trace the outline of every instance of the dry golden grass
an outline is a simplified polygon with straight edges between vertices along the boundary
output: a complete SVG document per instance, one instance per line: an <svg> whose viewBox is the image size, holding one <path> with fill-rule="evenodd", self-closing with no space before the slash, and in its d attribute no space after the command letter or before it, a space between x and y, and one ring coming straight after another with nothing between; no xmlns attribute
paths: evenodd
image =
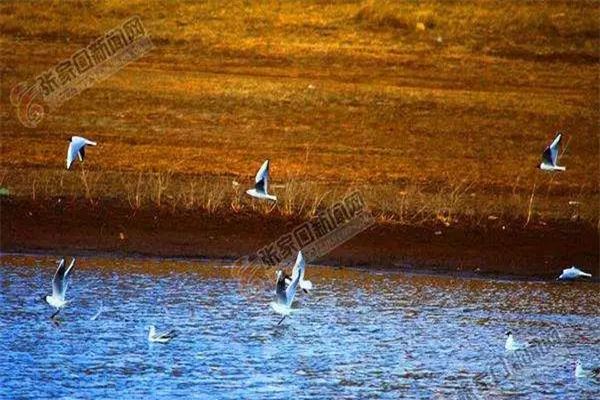
<svg viewBox="0 0 600 400"><path fill-rule="evenodd" d="M14 195L111 197L128 202L133 209L150 205L192 209L273 212L270 206L250 202L243 193L263 159L271 158L274 192L282 199L277 210L286 215L309 216L353 188L360 188L381 220L415 224L433 220L448 224L465 219L484 224L491 217L525 220L531 210L534 221L570 219L575 212L568 201L580 201L578 213L587 223L598 224L599 185L598 72L600 11L597 1L561 2L404 2L382 1L322 3L281 2L257 4L210 2L80 2L0 3L0 54L3 69L0 104L3 183ZM148 55L49 114L36 129L20 126L7 95L13 85L51 67L134 13L140 15L157 47ZM100 145L88 152L86 185L82 185L80 170L63 172L66 138L75 132L98 141ZM557 129L564 130L568 147L562 158L568 172L552 177L535 169L542 151ZM534 184L536 191L530 211L529 202Z"/></svg>

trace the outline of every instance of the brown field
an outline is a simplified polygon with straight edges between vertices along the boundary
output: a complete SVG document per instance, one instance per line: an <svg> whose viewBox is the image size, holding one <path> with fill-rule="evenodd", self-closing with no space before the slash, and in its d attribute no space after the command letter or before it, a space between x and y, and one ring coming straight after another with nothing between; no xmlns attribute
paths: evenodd
<svg viewBox="0 0 600 400"><path fill-rule="evenodd" d="M56 197L87 198L94 209L116 202L134 211L152 209L217 214L277 215L296 219L307 218L353 189L360 189L380 223L412 227L494 229L509 226L520 230L573 224L575 231L597 238L600 209L600 133L599 122L600 4L596 1L525 1L435 2L429 1L303 2L297 1L254 4L243 2L86 2L7 2L0 3L0 56L2 68L0 186L8 188L12 202L21 200L30 207ZM157 48L108 79L73 98L32 129L21 125L9 100L10 88L48 69L135 13L140 16ZM281 200L275 208L253 202L243 194L263 160L271 159L272 190ZM542 151L559 129L565 133L561 163L568 167L565 173L552 175L536 170ZM78 163L71 172L63 169L68 136L78 133L100 143L88 151L84 173ZM2 243L15 242L4 227ZM591 259L598 260L598 248L592 247ZM2 215L5 226L12 216Z"/></svg>

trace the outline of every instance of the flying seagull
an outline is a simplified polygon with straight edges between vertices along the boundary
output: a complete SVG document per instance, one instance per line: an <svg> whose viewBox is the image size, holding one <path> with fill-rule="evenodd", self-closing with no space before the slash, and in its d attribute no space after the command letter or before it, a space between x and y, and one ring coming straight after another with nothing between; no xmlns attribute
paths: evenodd
<svg viewBox="0 0 600 400"><path fill-rule="evenodd" d="M589 278L593 276L592 275L588 273L586 273L577 268L573 266L572 267L564 269L561 274L557 279L558 280L573 280L578 278L587 277Z"/></svg>
<svg viewBox="0 0 600 400"><path fill-rule="evenodd" d="M579 359L576 361L575 376L577 378L600 378L600 368L594 368L591 370L585 370L582 365Z"/></svg>
<svg viewBox="0 0 600 400"><path fill-rule="evenodd" d="M71 272L75 262L74 257L73 259L68 267L66 267L65 260L61 259L52 281L52 295L44 297L45 301L50 305L56 309L55 313L49 318L54 318L60 311L68 303L65 298L66 291L69 283Z"/></svg>
<svg viewBox="0 0 600 400"><path fill-rule="evenodd" d="M270 304L274 311L283 316L277 325L279 325L291 312L291 307L300 279L304 272L305 263L301 251L299 251L293 270L290 284L286 287L285 278L285 274L280 270L277 271L277 279L275 300Z"/></svg>
<svg viewBox="0 0 600 400"><path fill-rule="evenodd" d="M264 199L275 202L277 201L277 197L268 193L269 167L269 160L266 160L262 165L256 175L255 180L255 188L246 191L247 194L258 199Z"/></svg>
<svg viewBox="0 0 600 400"><path fill-rule="evenodd" d="M509 330L506 334L507 338L505 344L505 350L510 351L514 351L523 349L529 346L528 345L527 343L522 343L515 341L514 337L510 331Z"/></svg>
<svg viewBox="0 0 600 400"><path fill-rule="evenodd" d="M541 170L548 171L565 171L566 167L557 165L558 154L559 150L559 146L563 135L559 132L553 141L544 151L542 155L542 161L539 167Z"/></svg>
<svg viewBox="0 0 600 400"><path fill-rule="evenodd" d="M89 140L78 136L74 136L69 139L70 143L68 149L66 161L66 166L69 170L76 157L78 157L80 161L83 161L85 156L85 148L87 145L96 146L97 143Z"/></svg>
<svg viewBox="0 0 600 400"><path fill-rule="evenodd" d="M172 330L168 332L161 333L157 333L154 325L150 325L149 328L148 341L152 342L163 343L167 343L177 336L177 332L174 330Z"/></svg>
<svg viewBox="0 0 600 400"><path fill-rule="evenodd" d="M300 274L299 287L304 291L302 292L307 293L314 288L311 281L307 280L304 279L305 265L305 261L301 251L300 250L298 257L301 258L302 268ZM286 286L289 286L292 280L292 279L289 275L285 274L285 282ZM298 265L298 260L297 263Z"/></svg>

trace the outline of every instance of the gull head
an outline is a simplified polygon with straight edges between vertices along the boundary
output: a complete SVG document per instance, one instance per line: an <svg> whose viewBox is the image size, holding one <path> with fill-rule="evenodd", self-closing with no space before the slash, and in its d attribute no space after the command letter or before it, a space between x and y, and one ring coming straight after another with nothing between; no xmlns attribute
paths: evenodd
<svg viewBox="0 0 600 400"><path fill-rule="evenodd" d="M512 333L511 331L507 331L505 335L505 336L509 337L513 334Z"/></svg>
<svg viewBox="0 0 600 400"><path fill-rule="evenodd" d="M576 379L577 378L583 378L587 377L587 374L582 365L579 359L578 359L575 364L575 371L574 371Z"/></svg>

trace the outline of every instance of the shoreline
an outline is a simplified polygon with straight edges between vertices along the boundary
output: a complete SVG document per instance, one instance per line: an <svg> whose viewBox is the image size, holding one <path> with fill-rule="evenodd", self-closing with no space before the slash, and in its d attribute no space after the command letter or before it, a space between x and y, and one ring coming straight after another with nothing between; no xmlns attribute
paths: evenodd
<svg viewBox="0 0 600 400"><path fill-rule="evenodd" d="M84 199L49 199L1 198L0 203L0 250L2 254L15 253L43 254L64 253L87 255L111 254L115 256L230 261L253 253L306 221L276 213L211 213L201 210L192 211L161 208L147 208L135 210L115 200L100 199L92 206ZM353 267L374 270L396 270L406 272L444 274L479 277L555 279L565 267L576 265L593 274L593 280L597 280L600 267L599 242L598 230L588 225L572 223L557 223L545 225L530 224L526 230L519 224L480 227L464 226L412 226L377 222L377 223L327 254L310 263L319 265Z"/></svg>
<svg viewBox="0 0 600 400"><path fill-rule="evenodd" d="M600 284L600 276L596 275L589 279L581 279L574 281L558 281L555 276L517 275L509 275L500 273L480 272L462 270L458 271L421 268L402 266L376 266L356 265L352 266L327 264L319 262L311 262L307 264L319 268L352 271L359 273L364 272L390 274L400 274L410 276L446 277L452 279L515 282L554 282L558 284L567 284L573 282ZM161 257L148 254L87 251L81 251L75 254L67 254L68 257L74 256L79 259L95 259L129 261L153 261L187 263L214 266L218 268L233 268L235 259L215 258L204 258L185 256L171 256ZM56 252L48 250L40 251L16 252L0 252L0 258L49 257L59 256ZM156 273L155 269L147 272Z"/></svg>

